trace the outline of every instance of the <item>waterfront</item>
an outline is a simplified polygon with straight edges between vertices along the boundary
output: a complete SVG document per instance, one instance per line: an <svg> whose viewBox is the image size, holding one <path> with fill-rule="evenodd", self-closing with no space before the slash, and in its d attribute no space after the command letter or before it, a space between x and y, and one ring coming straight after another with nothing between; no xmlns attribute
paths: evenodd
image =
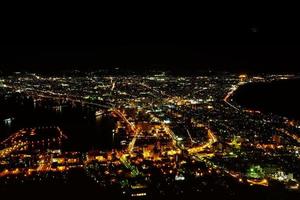
<svg viewBox="0 0 300 200"><path fill-rule="evenodd" d="M111 117L105 115L95 116L96 108L85 106L78 104L77 105L66 103L56 106L54 101L49 101L34 102L33 99L25 97L19 94L14 94L6 97L6 100L2 95L0 103L1 112L2 116L0 126L1 133L0 138L3 139L7 137L14 132L22 128L44 127L51 126L60 126L69 139L64 146L64 150L83 151L87 151L95 149L110 150L112 147L112 130L115 126L114 121Z"/></svg>
<svg viewBox="0 0 300 200"><path fill-rule="evenodd" d="M24 184L45 184L46 188L51 188L51 183L66 184L66 188L77 182L83 182L83 192L89 192L88 184L95 185L109 193L126 198L145 197L153 198L184 197L191 195L200 195L209 196L213 199L240 199L246 196L251 199L261 197L299 196L300 181L300 154L299 123L273 114L265 114L253 109L245 109L232 100L232 96L241 87L254 82L258 84L297 77L292 75L255 75L222 73L214 75L201 74L193 76L175 76L165 72L143 75L133 73L127 76L112 74L103 76L96 71L85 75L71 76L67 75L55 76L26 73L1 78L0 86L2 94L0 106L3 126L0 156L0 179L3 186L8 188Z"/></svg>
<svg viewBox="0 0 300 200"><path fill-rule="evenodd" d="M299 104L300 100L300 96L298 95L300 82L300 79L291 79L287 80L278 80L270 82L261 82L249 83L240 87L235 93L233 97L234 101L244 107L248 109L259 110L268 113L270 112L276 114L294 119L300 120L300 106Z"/></svg>

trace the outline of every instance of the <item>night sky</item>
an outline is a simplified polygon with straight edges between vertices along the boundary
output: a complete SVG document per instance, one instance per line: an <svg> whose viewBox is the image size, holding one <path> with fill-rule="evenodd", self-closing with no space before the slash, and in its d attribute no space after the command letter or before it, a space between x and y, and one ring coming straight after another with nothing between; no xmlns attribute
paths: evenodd
<svg viewBox="0 0 300 200"><path fill-rule="evenodd" d="M26 24L6 34L7 37L2 37L0 48L0 71L27 70L52 71L75 68L84 69L104 67L119 67L132 70L141 69L148 69L152 67L167 68L176 71L192 71L196 69L205 70L210 69L240 71L262 71L281 72L300 71L300 54L299 38L300 32L297 24L288 19L286 21L277 19L267 20L236 20L219 18L215 20L205 20L196 14L183 17L166 16L162 18L153 16L141 19L137 16L121 17L89 23L80 23L80 20L71 22L67 21L62 21L58 24L41 23L38 27Z"/></svg>

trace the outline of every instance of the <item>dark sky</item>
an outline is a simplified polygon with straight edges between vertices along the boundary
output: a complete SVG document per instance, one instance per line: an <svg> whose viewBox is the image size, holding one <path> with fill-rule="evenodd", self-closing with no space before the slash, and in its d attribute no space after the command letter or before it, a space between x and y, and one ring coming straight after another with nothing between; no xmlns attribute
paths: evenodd
<svg viewBox="0 0 300 200"><path fill-rule="evenodd" d="M116 66L131 69L151 68L151 66L160 66L179 71L184 70L205 69L212 69L242 71L299 71L300 59L299 55L300 51L300 46L292 45L201 45L179 44L169 44L133 43L135 44L105 45L17 45L1 46L1 70L20 70L25 69L49 71L70 68L76 65L79 69L102 67Z"/></svg>
<svg viewBox="0 0 300 200"><path fill-rule="evenodd" d="M76 66L81 69L92 67L111 66L117 66L130 69L136 69L151 68L151 66L163 66L178 71L201 69L213 69L243 71L300 71L300 54L299 37L300 33L297 22L288 19L280 20L276 18L269 20L256 19L252 18L239 20L240 16L231 19L222 17L208 20L197 14L157 17L153 14L141 19L139 15L117 17L88 23L76 18L72 22L61 20L58 24L42 22L37 26L24 23L2 37L0 48L0 70L5 71L27 69L45 71L59 70Z"/></svg>

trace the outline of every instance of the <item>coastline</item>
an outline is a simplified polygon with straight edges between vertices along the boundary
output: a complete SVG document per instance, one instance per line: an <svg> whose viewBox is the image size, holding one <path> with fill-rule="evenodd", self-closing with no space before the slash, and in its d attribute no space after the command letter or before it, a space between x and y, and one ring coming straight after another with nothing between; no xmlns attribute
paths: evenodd
<svg viewBox="0 0 300 200"><path fill-rule="evenodd" d="M270 81L265 81L253 82L251 81L240 84L232 91L228 93L224 100L228 104L237 109L248 112L254 112L266 114L276 115L285 118L287 118L299 121L300 119L300 115L295 114L297 108L296 99L298 94L292 93L297 86L289 82L300 82L300 77L293 77L295 78L281 79L277 79ZM273 97L277 95L282 92L284 92L281 97L274 100ZM284 98L288 99L293 99L293 102L283 102ZM286 98L286 94L294 96L292 98L290 96ZM281 101L284 106L278 106ZM294 107L295 110L290 109ZM257 100L260 99L260 102ZM281 110L278 109L281 108Z"/></svg>

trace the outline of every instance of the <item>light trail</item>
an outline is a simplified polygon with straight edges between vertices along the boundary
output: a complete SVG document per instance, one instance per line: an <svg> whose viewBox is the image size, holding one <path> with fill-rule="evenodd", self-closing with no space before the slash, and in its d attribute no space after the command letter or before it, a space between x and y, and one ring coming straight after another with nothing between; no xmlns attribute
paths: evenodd
<svg viewBox="0 0 300 200"><path fill-rule="evenodd" d="M186 130L190 139L192 143L196 143L197 142L192 139L194 138L192 138L190 133L188 129L185 127Z"/></svg>
<svg viewBox="0 0 300 200"><path fill-rule="evenodd" d="M265 187L269 186L268 180L267 179L257 180L253 180L247 179L247 182L251 185L256 185L265 186Z"/></svg>
<svg viewBox="0 0 300 200"><path fill-rule="evenodd" d="M238 110L240 109L230 103L228 102L230 101L228 101L234 92L235 91L236 91L238 87L234 86L232 90L229 91L223 100L225 103L236 110Z"/></svg>
<svg viewBox="0 0 300 200"><path fill-rule="evenodd" d="M245 82L240 82L235 85L232 85L231 89L224 98L223 101L231 107L234 108L234 109L239 111L240 109L237 107L231 104L229 101L231 97L238 88L243 85L247 83Z"/></svg>
<svg viewBox="0 0 300 200"><path fill-rule="evenodd" d="M207 129L207 132L209 140L207 141L208 142L200 146L194 147L188 149L189 154L195 154L203 151L207 148L210 148L212 144L218 141L217 138L213 132L209 129Z"/></svg>
<svg viewBox="0 0 300 200"><path fill-rule="evenodd" d="M131 153L134 148L135 144L136 141L138 136L139 132L140 131L136 130L133 138L130 143L129 142L128 149L129 153Z"/></svg>

